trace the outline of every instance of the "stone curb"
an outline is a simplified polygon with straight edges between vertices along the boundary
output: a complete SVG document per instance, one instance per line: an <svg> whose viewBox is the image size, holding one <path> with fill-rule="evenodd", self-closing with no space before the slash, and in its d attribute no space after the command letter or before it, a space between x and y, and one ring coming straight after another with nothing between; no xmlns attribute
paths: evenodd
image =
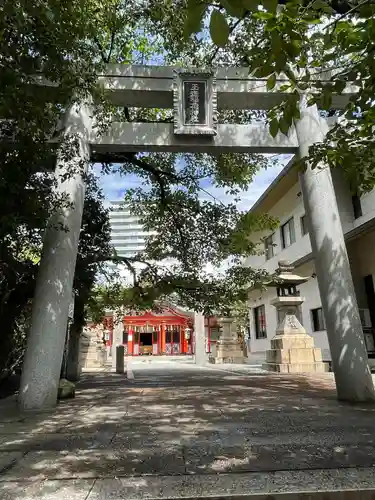
<svg viewBox="0 0 375 500"><path fill-rule="evenodd" d="M207 496L199 496L199 500L228 500L229 498L232 500L288 500L375 500L375 489L371 488L372 489L346 490L331 490L296 492L294 491L278 493L267 492L263 493L253 493L236 495L230 494ZM164 497L163 500L197 500L197 496L191 497ZM155 499L149 498L146 500L157 500Z"/></svg>

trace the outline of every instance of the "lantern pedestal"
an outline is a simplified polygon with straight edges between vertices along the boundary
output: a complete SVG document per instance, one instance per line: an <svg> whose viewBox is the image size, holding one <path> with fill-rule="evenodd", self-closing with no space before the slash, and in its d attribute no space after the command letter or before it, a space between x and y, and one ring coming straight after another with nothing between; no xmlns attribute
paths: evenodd
<svg viewBox="0 0 375 500"><path fill-rule="evenodd" d="M285 373L326 372L325 364L322 361L321 348L314 348L314 340L312 336L308 335L305 329L298 320L296 316L298 307L304 302L304 298L297 296L279 296L270 303L276 307L281 317L284 316L277 328L275 337L271 341L271 349L266 351L266 361L263 365L263 368L269 371Z"/></svg>
<svg viewBox="0 0 375 500"><path fill-rule="evenodd" d="M219 339L217 342L216 353L215 357L213 360L215 364L243 364L245 360L242 350L237 338L236 328L232 318L220 318L218 321L221 327L222 327Z"/></svg>
<svg viewBox="0 0 375 500"><path fill-rule="evenodd" d="M263 368L269 371L284 373L293 373L322 372L326 371L325 365L322 361L321 349L314 347L314 339L306 331L297 318L298 308L304 301L296 287L308 281L309 278L300 276L294 273L294 267L287 261L279 261L279 267L276 273L276 280L269 285L277 288L277 298L270 303L278 310L278 317L282 318L280 323L277 328L275 337L271 341L271 349L266 352L266 361L263 365Z"/></svg>

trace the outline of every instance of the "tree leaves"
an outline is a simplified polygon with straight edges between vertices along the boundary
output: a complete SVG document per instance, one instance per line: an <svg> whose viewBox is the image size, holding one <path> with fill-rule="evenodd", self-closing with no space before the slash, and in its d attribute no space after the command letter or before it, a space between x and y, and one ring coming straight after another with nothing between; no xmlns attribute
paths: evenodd
<svg viewBox="0 0 375 500"><path fill-rule="evenodd" d="M318 11L321 11L328 14L333 14L334 12L334 10L326 1L322 0L315 0L312 5L312 8Z"/></svg>
<svg viewBox="0 0 375 500"><path fill-rule="evenodd" d="M158 234L148 237L146 249L140 257L147 262L145 270L138 275L141 291L132 301L156 299L173 292L179 303L196 310L221 310L236 300L246 298L248 284L262 281L263 272L243 267L240 259L256 252L256 245L243 235L273 226L276 222L270 216L259 217L246 211L240 212L234 204L222 202L200 188L200 182L210 178L214 186L226 188L230 192L236 193L238 186L244 189L248 187L254 174L265 161L258 155L223 154L218 158L205 154L194 155L190 154L184 155L184 162L178 154L152 153L141 159L149 164L149 173L143 172L148 185L128 192L127 201L146 228L152 228ZM228 257L232 259L233 267L216 275L205 272L208 263L218 269ZM141 167L142 161L133 162L131 158L122 168L127 170ZM156 261L162 264L150 267L148 263ZM161 261L168 258L172 264L164 265ZM161 184L165 195L160 197ZM149 175L153 171L159 175Z"/></svg>
<svg viewBox="0 0 375 500"><path fill-rule="evenodd" d="M321 105L323 109L327 110L331 107L332 101L332 88L329 86L325 86L323 89L323 91L321 101Z"/></svg>
<svg viewBox="0 0 375 500"><path fill-rule="evenodd" d="M270 123L269 126L270 133L273 138L275 138L278 133L279 129L279 121L275 118L273 118Z"/></svg>
<svg viewBox="0 0 375 500"><path fill-rule="evenodd" d="M271 90L275 87L276 83L276 75L274 72L268 79L266 84L267 90Z"/></svg>
<svg viewBox="0 0 375 500"><path fill-rule="evenodd" d="M235 65L249 67L249 73L256 78L267 78L267 89L275 92L274 75L288 81L279 90L286 93L301 92L306 93L309 105L315 103L330 114L342 114L350 120L349 126L343 124L331 131L325 145L319 149L319 158L332 166L337 165L345 171L347 176L368 189L374 179L373 136L369 132L374 123L373 98L375 94L375 68L374 58L375 28L375 5L371 2L359 2L356 8L353 2L348 12L345 2L332 2L328 0L314 0L310 2L295 0L283 2L281 9L275 9L275 3L261 0L242 0L243 7L249 11L244 17L238 8L238 0L220 2L222 15L226 16L229 26L236 26L224 50L218 51L209 47L207 59L201 59L220 66ZM287 133L292 123L300 117L298 105L289 102L286 98L284 104L268 113L270 128L272 122L272 136L278 132ZM356 94L348 99L348 103L342 111L332 110L332 95L345 93L345 85L351 81L357 86Z"/></svg>
<svg viewBox="0 0 375 500"><path fill-rule="evenodd" d="M254 76L258 78L263 78L267 76L271 73L273 72L273 67L268 64L264 64L264 65L257 67L257 68L254 73Z"/></svg>
<svg viewBox="0 0 375 500"><path fill-rule="evenodd" d="M287 121L284 116L282 116L279 121L279 128L280 130L284 135L288 135L289 127L290 127Z"/></svg>
<svg viewBox="0 0 375 500"><path fill-rule="evenodd" d="M209 30L210 28L210 34L213 42L220 47L225 47L226 43L227 44L230 31L227 21L224 15L218 10L214 9L211 14L210 23Z"/></svg>
<svg viewBox="0 0 375 500"><path fill-rule="evenodd" d="M241 18L242 18L245 12L244 6L242 1L240 0L220 0L221 5L223 6L229 15L234 17Z"/></svg>
<svg viewBox="0 0 375 500"><path fill-rule="evenodd" d="M262 3L265 9L269 12L275 14L277 9L278 4L278 0L262 0Z"/></svg>
<svg viewBox="0 0 375 500"><path fill-rule="evenodd" d="M259 4L259 0L242 0L242 4L245 9L249 11L257 11L258 9Z"/></svg>
<svg viewBox="0 0 375 500"><path fill-rule="evenodd" d="M206 9L206 5L203 3L198 3L194 2L192 7L187 11L187 16L184 27L184 35L187 40L191 34L200 32L202 27L203 16L204 16Z"/></svg>

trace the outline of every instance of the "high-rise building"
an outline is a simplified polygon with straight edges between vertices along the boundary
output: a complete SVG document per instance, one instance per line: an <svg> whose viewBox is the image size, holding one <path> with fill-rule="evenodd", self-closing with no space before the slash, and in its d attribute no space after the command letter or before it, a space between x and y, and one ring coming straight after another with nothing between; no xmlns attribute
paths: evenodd
<svg viewBox="0 0 375 500"><path fill-rule="evenodd" d="M113 201L110 205L110 214L109 214L111 229L111 235L112 243L115 248L118 255L122 257L133 257L137 252L142 251L145 247L145 238L149 233L145 231L140 223L138 218L130 213L130 208L121 201Z"/></svg>

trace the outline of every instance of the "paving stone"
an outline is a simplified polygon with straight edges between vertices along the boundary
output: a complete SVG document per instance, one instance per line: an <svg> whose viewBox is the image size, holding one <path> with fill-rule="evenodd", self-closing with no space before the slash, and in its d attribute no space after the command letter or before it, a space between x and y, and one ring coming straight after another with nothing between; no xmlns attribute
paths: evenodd
<svg viewBox="0 0 375 500"><path fill-rule="evenodd" d="M32 481L14 482L2 483L0 495L1 500L85 500L89 492L93 485L94 480L60 480L56 481Z"/></svg>
<svg viewBox="0 0 375 500"><path fill-rule="evenodd" d="M190 473L212 473L227 472L231 470L244 470L242 469L248 470L249 462L249 458L246 454L243 446L226 446L222 444L220 445L201 446L197 445L189 447L184 447L184 452L186 471Z"/></svg>
<svg viewBox="0 0 375 500"><path fill-rule="evenodd" d="M8 470L14 467L17 463L23 456L23 454L21 451L17 451L7 452L1 451L0 454L0 479L2 474L3 474Z"/></svg>
<svg viewBox="0 0 375 500"><path fill-rule="evenodd" d="M298 471L288 471L274 472L269 474L269 487L271 491L276 492L304 491L329 490L353 490L366 489L370 490L375 488L375 468L361 468L349 467L351 468L329 469L326 470L322 469Z"/></svg>
<svg viewBox="0 0 375 500"><path fill-rule="evenodd" d="M321 467L332 468L332 486L344 487L346 479L341 474L361 465L361 472L375 461L375 407L345 405L336 401L331 379L307 377L254 376L193 367L178 369L172 367L153 369L152 364L147 369L134 366L135 384L109 374L90 375L77 388L77 399L61 403L56 409L36 415L3 414L0 400L0 450L8 449L10 453L3 453L5 471L0 476L0 500L3 486L30 480L46 481L59 478L97 478L92 495L102 486L103 498L113 490L125 489L125 494L147 496L193 496L229 494L233 495L261 491L285 491L295 483L300 490L305 485L312 488L329 487L330 474L320 474L320 480L314 482L315 469ZM355 484L355 478L349 475L348 486ZM122 480L107 487L116 476ZM18 450L14 456L9 450ZM369 479L369 489L374 486Z"/></svg>
<svg viewBox="0 0 375 500"><path fill-rule="evenodd" d="M185 475L181 476L148 476L97 480L87 500L109 500L155 498L171 498L212 496L210 494L220 491L220 495L230 494L243 491L244 486L244 482L240 483L236 477L230 476L223 477L219 476L196 476ZM265 490L267 482L267 477L258 477L254 476L247 478L246 485L252 492L261 491Z"/></svg>
<svg viewBox="0 0 375 500"><path fill-rule="evenodd" d="M19 450L26 452L33 450L62 450L89 449L103 448L108 447L115 434L114 432L103 431L89 434L66 434L62 433L56 434L35 435L19 434L8 434L0 435L0 449L4 451Z"/></svg>
<svg viewBox="0 0 375 500"><path fill-rule="evenodd" d="M139 449L117 450L104 449L92 450L58 451L38 451L30 452L16 463L11 469L0 476L0 481L15 481L23 479L35 480L40 479L90 478L101 477L112 477L124 475L155 474L184 474L185 468L182 453L177 449L153 449L149 448Z"/></svg>
<svg viewBox="0 0 375 500"><path fill-rule="evenodd" d="M184 447L184 453L187 473L222 473L232 471L266 471L311 469L324 468L355 467L368 467L375 466L375 444L321 446L317 445L288 444L283 445L227 446L211 446L203 447L198 445L188 448Z"/></svg>
<svg viewBox="0 0 375 500"><path fill-rule="evenodd" d="M231 446L240 445L244 446L265 445L289 445L303 443L306 445L330 445L367 444L371 443L375 445L375 437L371 429L366 428L358 429L354 432L340 432L340 430L320 432L316 430L306 431L285 432L277 433L276 429L270 430L268 434L263 431L254 431L254 429L244 429L238 428L237 432L227 432L221 428L218 432L214 433L200 434L195 437L195 444L200 445L209 442L212 444L221 444L227 446ZM183 445L188 446L192 440L183 438L181 441Z"/></svg>
<svg viewBox="0 0 375 500"><path fill-rule="evenodd" d="M375 484L374 469L354 469L346 470L342 469L329 471L322 470L279 473L246 473L211 475L180 476L160 477L150 476L123 478L103 479L96 481L94 486L87 500L133 500L153 498L223 498L228 497L232 499L270 500L270 495L277 494L274 500L331 500L373 500L375 493ZM309 493L318 490L331 491L332 494L323 493L313 496ZM340 490L347 490L341 496ZM278 496L287 491L287 495Z"/></svg>
<svg viewBox="0 0 375 500"><path fill-rule="evenodd" d="M68 425L74 418L74 414L72 414L67 418L63 416L51 418L46 417L44 418L39 417L37 418L21 418L17 420L9 422L0 422L0 435L7 434L41 434L49 432L58 432L63 427Z"/></svg>
<svg viewBox="0 0 375 500"><path fill-rule="evenodd" d="M139 448L160 448L160 449L177 446L181 445L181 439L179 434L173 433L170 434L166 433L144 433L146 434L139 433L137 428L132 432L130 431L117 433L111 442L110 449Z"/></svg>
<svg viewBox="0 0 375 500"><path fill-rule="evenodd" d="M8 452L15 451L24 451L24 452L29 450L29 443L33 438L29 434L23 433L11 434L0 434L0 450Z"/></svg>
<svg viewBox="0 0 375 500"><path fill-rule="evenodd" d="M101 421L89 421L85 423L72 420L69 424L58 428L58 433L65 434L73 434L78 433L81 435L86 434L90 435L94 433L114 433L119 432L123 430L124 426L123 422L120 421L116 422L109 422L104 419Z"/></svg>
<svg viewBox="0 0 375 500"><path fill-rule="evenodd" d="M21 415L17 408L15 409L10 412L8 412L2 408L2 413L0 416L0 424L7 424L11 423L24 422L26 418L22 415Z"/></svg>

